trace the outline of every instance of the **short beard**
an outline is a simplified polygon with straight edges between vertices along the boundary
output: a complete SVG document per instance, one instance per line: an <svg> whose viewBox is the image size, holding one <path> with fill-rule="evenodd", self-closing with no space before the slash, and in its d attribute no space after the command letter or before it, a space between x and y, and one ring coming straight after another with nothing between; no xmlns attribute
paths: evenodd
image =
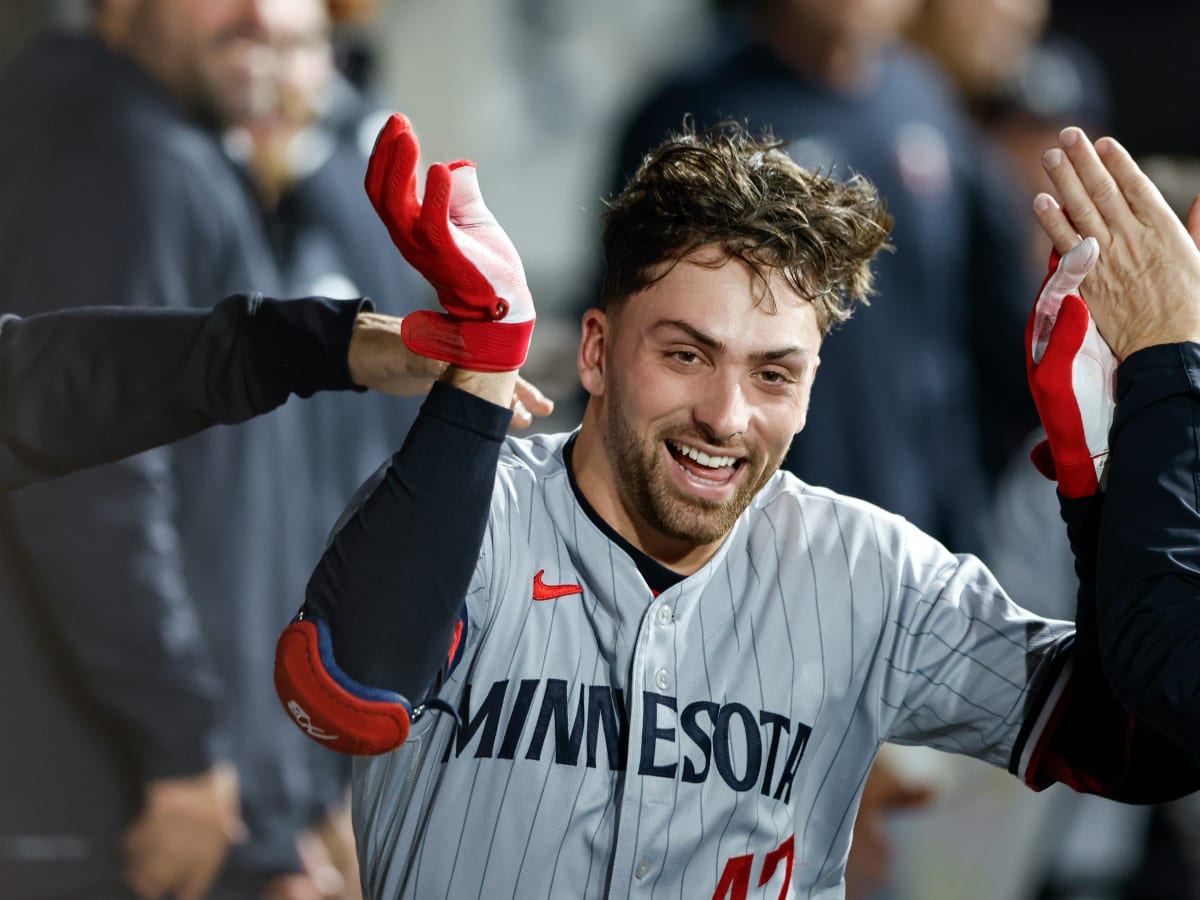
<svg viewBox="0 0 1200 900"><path fill-rule="evenodd" d="M673 488L667 479L667 473L661 471L662 461L656 448L669 437L682 438L685 434L668 427L661 429L648 451L642 448L639 438L613 396L608 404L607 440L612 452L617 475L636 512L653 528L666 536L697 546L712 544L724 538L757 494L778 469L783 458L765 469L756 481L746 480L728 501L720 503L683 495ZM747 456L741 465L756 469L759 459L759 454L748 448Z"/></svg>

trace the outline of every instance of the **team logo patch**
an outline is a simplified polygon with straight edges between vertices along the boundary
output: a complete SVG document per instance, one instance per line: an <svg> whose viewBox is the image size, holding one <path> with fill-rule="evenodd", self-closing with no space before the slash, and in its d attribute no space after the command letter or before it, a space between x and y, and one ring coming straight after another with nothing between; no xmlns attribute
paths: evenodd
<svg viewBox="0 0 1200 900"><path fill-rule="evenodd" d="M543 582L544 569L537 572L533 579L532 594L533 600L540 601L550 600L576 594L582 595L583 591L581 585L568 583L564 584L547 584Z"/></svg>

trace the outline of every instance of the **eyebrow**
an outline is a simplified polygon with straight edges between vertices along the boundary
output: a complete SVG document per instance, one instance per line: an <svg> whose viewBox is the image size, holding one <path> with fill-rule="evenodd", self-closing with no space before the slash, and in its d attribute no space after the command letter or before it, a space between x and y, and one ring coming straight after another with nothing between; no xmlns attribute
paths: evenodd
<svg viewBox="0 0 1200 900"><path fill-rule="evenodd" d="M694 342L716 353L727 351L727 347L723 342L697 329L688 323L681 320L664 320L657 321L651 328L651 332L672 328L685 332ZM807 356L811 356L811 351L798 345L770 350L758 350L749 354L749 359L758 362L778 361L797 354Z"/></svg>

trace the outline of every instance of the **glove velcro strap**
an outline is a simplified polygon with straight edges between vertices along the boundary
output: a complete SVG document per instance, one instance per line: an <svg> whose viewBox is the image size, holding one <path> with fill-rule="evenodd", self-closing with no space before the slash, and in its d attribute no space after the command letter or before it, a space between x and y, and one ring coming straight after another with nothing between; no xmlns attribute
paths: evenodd
<svg viewBox="0 0 1200 900"><path fill-rule="evenodd" d="M407 347L414 352L426 357L451 363L465 369L483 372L500 372L518 370L525 361L535 321L508 322L466 320L424 310L405 315L401 328L401 335Z"/></svg>
<svg viewBox="0 0 1200 900"><path fill-rule="evenodd" d="M311 738L326 747L346 754L371 755L394 750L406 741L412 716L411 704L400 694L359 684L344 673L333 660L330 637L326 624L318 619L296 619L285 629L277 642L274 675L277 694L290 717Z"/></svg>
<svg viewBox="0 0 1200 900"><path fill-rule="evenodd" d="M1048 440L1042 440L1030 451L1030 458L1036 468L1045 478L1058 483L1059 491L1063 496L1075 499L1091 496L1103 490L1108 453L1106 451L1088 459L1066 462L1056 460Z"/></svg>

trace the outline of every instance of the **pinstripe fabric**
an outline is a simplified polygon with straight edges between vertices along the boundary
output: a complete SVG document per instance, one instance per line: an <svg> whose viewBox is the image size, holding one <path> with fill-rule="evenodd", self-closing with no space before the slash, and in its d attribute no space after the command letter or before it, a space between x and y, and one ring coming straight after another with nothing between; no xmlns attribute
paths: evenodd
<svg viewBox="0 0 1200 900"><path fill-rule="evenodd" d="M462 660L441 692L460 711L462 727L440 712L419 717L406 744L392 754L355 760L355 821L366 888L372 898L493 897L840 897L854 807L881 741L917 742L1006 765L1023 716L1028 679L1071 626L1039 619L1016 607L974 557L956 557L899 518L779 473L760 494L707 565L655 599L628 555L603 534L577 504L561 456L567 434L508 440L499 466L489 528L466 602L471 623ZM543 569L545 583L580 585L582 593L534 602L533 577Z"/></svg>

